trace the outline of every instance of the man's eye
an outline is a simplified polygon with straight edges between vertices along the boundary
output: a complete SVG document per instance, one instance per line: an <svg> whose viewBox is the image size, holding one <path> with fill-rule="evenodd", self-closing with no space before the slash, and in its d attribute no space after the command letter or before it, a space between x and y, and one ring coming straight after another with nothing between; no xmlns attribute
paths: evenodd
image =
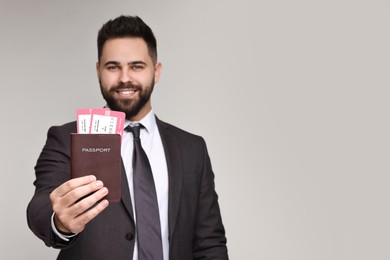
<svg viewBox="0 0 390 260"><path fill-rule="evenodd" d="M108 70L115 70L119 69L119 66L116 66L112 65L114 66L110 66L109 65Z"/></svg>
<svg viewBox="0 0 390 260"><path fill-rule="evenodd" d="M143 69L143 67L138 65L136 65L132 66L132 69L135 70L139 70Z"/></svg>

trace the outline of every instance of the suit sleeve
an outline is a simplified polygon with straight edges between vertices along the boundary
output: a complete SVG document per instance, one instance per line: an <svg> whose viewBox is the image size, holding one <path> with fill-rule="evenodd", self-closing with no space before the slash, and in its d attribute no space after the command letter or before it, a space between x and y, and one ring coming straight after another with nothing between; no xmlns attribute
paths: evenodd
<svg viewBox="0 0 390 260"><path fill-rule="evenodd" d="M63 248L69 245L71 241L68 242L61 239L54 234L51 227L51 217L53 213L51 202L49 196L52 191L70 178L70 166L69 145L70 133L63 127L51 127L48 132L46 143L37 161L35 168L36 180L34 181L35 191L33 196L27 208L27 219L28 225L34 234L44 242L47 246L51 246L57 248Z"/></svg>
<svg viewBox="0 0 390 260"><path fill-rule="evenodd" d="M202 174L198 200L198 211L195 232L195 238L193 248L193 253L194 259L216 259L221 260L228 259L224 226L223 225L218 200L218 196L215 190L214 177L210 160L205 142L203 141L203 170Z"/></svg>

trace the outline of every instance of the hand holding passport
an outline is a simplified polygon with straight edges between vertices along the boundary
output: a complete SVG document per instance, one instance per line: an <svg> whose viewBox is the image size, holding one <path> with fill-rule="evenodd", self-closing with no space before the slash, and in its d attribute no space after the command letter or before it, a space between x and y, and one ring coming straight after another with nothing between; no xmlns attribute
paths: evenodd
<svg viewBox="0 0 390 260"><path fill-rule="evenodd" d="M112 111L105 108L99 109L77 109L77 133L71 135L71 177L75 178L88 175L95 175L98 180L101 180L109 192L106 198L111 202L119 202L121 197L121 137L123 133L125 118L124 112Z"/></svg>

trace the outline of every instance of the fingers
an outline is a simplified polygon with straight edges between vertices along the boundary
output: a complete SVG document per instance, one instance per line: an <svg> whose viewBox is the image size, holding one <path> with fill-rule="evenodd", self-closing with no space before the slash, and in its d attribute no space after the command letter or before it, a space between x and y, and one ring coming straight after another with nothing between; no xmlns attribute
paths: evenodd
<svg viewBox="0 0 390 260"><path fill-rule="evenodd" d="M64 183L57 188L52 192L52 196L57 197L61 197L68 193L70 191L80 186L82 186L90 183L96 181L96 177L92 175L88 175L90 176L86 176L72 179Z"/></svg>
<svg viewBox="0 0 390 260"><path fill-rule="evenodd" d="M71 229L73 233L78 233L82 231L87 223L91 221L93 219L105 209L109 204L109 202L105 199L104 199L95 206L81 214L77 216L74 222L74 226L70 226L70 231Z"/></svg>
<svg viewBox="0 0 390 260"><path fill-rule="evenodd" d="M54 212L58 213L61 209L69 207L75 203L82 198L95 191L103 187L103 183L100 181L93 181L97 178L93 176L89 176L87 177L83 177L70 180L66 182L61 185L50 194L50 198L52 202Z"/></svg>
<svg viewBox="0 0 390 260"><path fill-rule="evenodd" d="M100 189L103 189L103 184L101 181L97 181L81 186L79 186L70 191L63 196L61 198L61 206L71 207L71 206L90 194L94 193L95 192ZM91 196L90 200L97 197L98 196ZM93 204L97 202L95 201L94 200ZM78 212L79 215L82 212ZM107 190L105 187L104 189Z"/></svg>
<svg viewBox="0 0 390 260"><path fill-rule="evenodd" d="M73 216L78 216L86 211L96 204L96 203L104 198L108 193L108 188L104 187L102 182L98 181L98 182L83 187L79 190L83 190L80 194L84 198L72 204L68 207L68 214L72 215ZM68 195L72 198L72 195L73 191ZM79 199L79 196L75 197ZM89 192L92 190L93 193ZM75 193L79 193L77 192L75 191ZM98 188L98 190L95 189Z"/></svg>

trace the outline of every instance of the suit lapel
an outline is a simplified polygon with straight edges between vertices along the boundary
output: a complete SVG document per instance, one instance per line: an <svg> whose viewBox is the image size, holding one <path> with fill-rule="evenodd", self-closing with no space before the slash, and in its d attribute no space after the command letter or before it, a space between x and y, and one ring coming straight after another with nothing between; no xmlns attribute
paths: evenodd
<svg viewBox="0 0 390 260"><path fill-rule="evenodd" d="M177 216L179 208L181 195L182 185L182 160L181 156L180 147L177 139L169 128L170 126L156 118L158 127L162 141L163 146L167 163L169 183L168 208L168 214L169 236L171 238L174 231Z"/></svg>

